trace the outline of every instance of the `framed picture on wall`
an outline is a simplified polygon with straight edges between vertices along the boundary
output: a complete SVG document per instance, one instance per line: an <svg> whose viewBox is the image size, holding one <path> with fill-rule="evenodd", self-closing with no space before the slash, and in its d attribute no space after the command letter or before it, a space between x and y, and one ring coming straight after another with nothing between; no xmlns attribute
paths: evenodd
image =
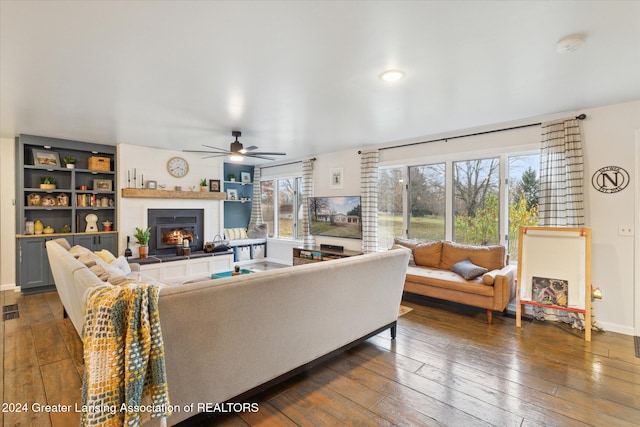
<svg viewBox="0 0 640 427"><path fill-rule="evenodd" d="M227 189L227 200L238 200L238 194L237 189Z"/></svg>
<svg viewBox="0 0 640 427"><path fill-rule="evenodd" d="M212 192L220 192L220 180L210 179L209 182L209 191Z"/></svg>
<svg viewBox="0 0 640 427"><path fill-rule="evenodd" d="M250 172L241 172L241 182L244 183L251 183L251 176Z"/></svg>
<svg viewBox="0 0 640 427"><path fill-rule="evenodd" d="M330 188L333 189L342 189L343 187L343 169L341 168L331 168L330 171Z"/></svg>

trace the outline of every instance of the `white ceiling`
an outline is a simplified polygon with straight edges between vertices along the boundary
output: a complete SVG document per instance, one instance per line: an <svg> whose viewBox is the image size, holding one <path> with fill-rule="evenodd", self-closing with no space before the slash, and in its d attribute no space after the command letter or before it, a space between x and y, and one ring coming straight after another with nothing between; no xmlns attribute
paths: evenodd
<svg viewBox="0 0 640 427"><path fill-rule="evenodd" d="M261 151L287 151L287 159L355 147L399 141L450 131L631 100L640 99L640 1L468 1L354 2L130 1L0 1L0 137L25 133L110 144L123 143L174 149L199 149L205 144L228 148L232 129L242 130L241 143L259 146ZM586 43L577 51L561 55L555 52L558 39L577 32L586 35ZM403 69L407 78L395 84L384 83L378 75L387 68Z"/></svg>

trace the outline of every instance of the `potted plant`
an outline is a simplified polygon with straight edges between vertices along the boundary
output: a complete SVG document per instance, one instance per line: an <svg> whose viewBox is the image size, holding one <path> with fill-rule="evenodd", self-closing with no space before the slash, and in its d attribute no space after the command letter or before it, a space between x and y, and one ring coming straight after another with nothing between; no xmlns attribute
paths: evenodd
<svg viewBox="0 0 640 427"><path fill-rule="evenodd" d="M56 187L55 180L54 178L49 176L44 176L46 177L40 177L40 188L43 189L55 189Z"/></svg>
<svg viewBox="0 0 640 427"><path fill-rule="evenodd" d="M240 267L237 263L234 267L234 271L232 272L232 276L239 275L241 274Z"/></svg>
<svg viewBox="0 0 640 427"><path fill-rule="evenodd" d="M143 230L137 227L136 228L136 232L134 236L139 246L139 257L142 259L147 258L148 252L148 244L150 237L150 226Z"/></svg>
<svg viewBox="0 0 640 427"><path fill-rule="evenodd" d="M229 174L228 176L228 180L231 182L235 182L236 178L235 174Z"/></svg>
<svg viewBox="0 0 640 427"><path fill-rule="evenodd" d="M200 181L200 191L202 192L206 192L208 190L207 179L205 178Z"/></svg>
<svg viewBox="0 0 640 427"><path fill-rule="evenodd" d="M72 169L75 167L75 164L77 160L74 156L69 155L62 158L65 163L67 168Z"/></svg>

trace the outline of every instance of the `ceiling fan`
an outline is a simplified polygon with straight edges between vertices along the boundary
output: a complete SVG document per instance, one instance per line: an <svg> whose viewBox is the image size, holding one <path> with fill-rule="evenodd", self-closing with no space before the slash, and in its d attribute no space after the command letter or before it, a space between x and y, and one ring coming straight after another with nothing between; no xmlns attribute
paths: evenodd
<svg viewBox="0 0 640 427"><path fill-rule="evenodd" d="M208 155L202 158L220 157L223 156L229 156L231 161L242 161L244 157L248 157L269 160L276 160L273 158L267 156L283 156L287 153L279 152L253 152L259 147L255 146L251 146L244 148L242 143L237 140L241 135L241 131L232 131L232 136L236 138L230 145L229 150L222 149L217 147L211 146L204 144L202 145L212 150L182 150L186 152L207 153Z"/></svg>

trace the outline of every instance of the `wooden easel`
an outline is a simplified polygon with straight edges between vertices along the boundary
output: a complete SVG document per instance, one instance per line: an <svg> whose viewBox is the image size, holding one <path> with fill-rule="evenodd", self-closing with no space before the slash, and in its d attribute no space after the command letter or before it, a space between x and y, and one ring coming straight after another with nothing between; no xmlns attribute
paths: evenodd
<svg viewBox="0 0 640 427"><path fill-rule="evenodd" d="M585 341L591 341L591 228L536 227L519 227L518 270L516 292L516 327L521 327L521 317L524 305L540 306L566 311L584 314L585 328ZM548 283L568 283L566 306L562 304L552 304L538 301L533 296L533 281L538 281L537 288L548 279Z"/></svg>

